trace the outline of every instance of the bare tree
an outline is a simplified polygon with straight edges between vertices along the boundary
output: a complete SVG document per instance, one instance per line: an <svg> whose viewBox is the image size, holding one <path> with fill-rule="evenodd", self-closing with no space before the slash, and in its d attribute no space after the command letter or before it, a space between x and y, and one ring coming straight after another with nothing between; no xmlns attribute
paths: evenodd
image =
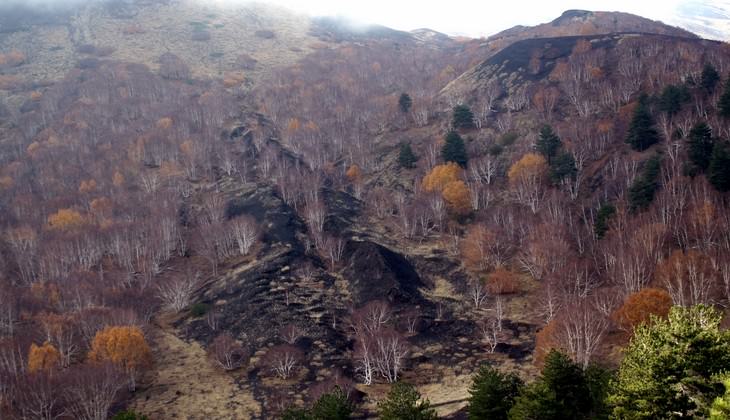
<svg viewBox="0 0 730 420"><path fill-rule="evenodd" d="M227 371L234 370L244 365L248 359L248 352L228 333L222 333L215 338L208 348L208 356L216 365Z"/></svg>
<svg viewBox="0 0 730 420"><path fill-rule="evenodd" d="M279 334L282 340L290 345L294 345L300 338L304 337L304 331L298 326L294 324L288 324L281 329Z"/></svg>
<svg viewBox="0 0 730 420"><path fill-rule="evenodd" d="M277 376L283 379L289 379L297 367L302 361L304 356L302 351L297 347L287 344L271 347L262 359L263 364L269 367Z"/></svg>
<svg viewBox="0 0 730 420"><path fill-rule="evenodd" d="M193 273L189 271L181 275L176 276L158 285L158 289L157 294L164 306L177 312L181 311L190 305L194 293L198 286L200 277L199 273Z"/></svg>
<svg viewBox="0 0 730 420"><path fill-rule="evenodd" d="M230 220L229 226L238 247L240 255L247 255L252 247L256 242L259 234L257 225L255 221L252 217L245 215L240 215Z"/></svg>
<svg viewBox="0 0 730 420"><path fill-rule="evenodd" d="M379 374L389 383L393 383L398 381L398 376L403 367L404 360L408 353L408 347L406 339L397 331L390 329L382 329L373 336L375 347L375 365Z"/></svg>
<svg viewBox="0 0 730 420"><path fill-rule="evenodd" d="M86 420L104 420L108 418L110 409L114 402L120 390L124 387L126 380L124 374L111 363L104 363L99 365L85 365L72 369L65 379L63 393L66 397L67 402L67 410L75 419Z"/></svg>

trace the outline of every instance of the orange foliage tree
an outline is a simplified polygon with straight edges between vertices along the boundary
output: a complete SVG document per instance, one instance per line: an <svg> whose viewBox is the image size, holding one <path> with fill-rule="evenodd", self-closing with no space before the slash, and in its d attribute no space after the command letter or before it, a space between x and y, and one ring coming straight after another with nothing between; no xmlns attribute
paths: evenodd
<svg viewBox="0 0 730 420"><path fill-rule="evenodd" d="M48 224L51 229L65 231L81 227L86 223L86 219L82 214L75 210L69 208L65 209L60 209L55 213L48 217Z"/></svg>
<svg viewBox="0 0 730 420"><path fill-rule="evenodd" d="M447 183L442 192L442 195L447 204L449 209L455 214L460 216L467 215L471 210L471 205L470 192L464 181L459 180Z"/></svg>
<svg viewBox="0 0 730 420"><path fill-rule="evenodd" d="M499 267L488 276L487 287L490 293L495 295L510 294L517 293L519 290L519 275L503 267Z"/></svg>
<svg viewBox="0 0 730 420"><path fill-rule="evenodd" d="M645 288L628 296L621 307L616 310L612 315L613 320L618 324L620 328L631 332L636 326L650 321L652 315L663 318L667 316L672 305L672 300L669 294L664 290L656 288Z"/></svg>
<svg viewBox="0 0 730 420"><path fill-rule="evenodd" d="M50 342L46 341L43 345L37 346L35 343L31 344L28 355L28 371L32 373L40 371L48 372L58 366L61 356L59 352Z"/></svg>
<svg viewBox="0 0 730 420"><path fill-rule="evenodd" d="M442 192L447 184L460 180L463 170L456 162L450 162L445 164L436 166L423 178L422 185L423 189L428 192Z"/></svg>
<svg viewBox="0 0 730 420"><path fill-rule="evenodd" d="M130 388L134 390L135 384L135 379L140 369L151 364L151 352L142 332L138 327L132 326L109 326L96 333L88 356L91 361L100 362L111 362L119 366L125 370L130 378Z"/></svg>
<svg viewBox="0 0 730 420"><path fill-rule="evenodd" d="M470 193L468 188L461 178L464 170L456 163L450 162L445 164L436 166L422 179L422 187L427 192L440 192L449 209L456 215L463 215L468 214L471 209Z"/></svg>

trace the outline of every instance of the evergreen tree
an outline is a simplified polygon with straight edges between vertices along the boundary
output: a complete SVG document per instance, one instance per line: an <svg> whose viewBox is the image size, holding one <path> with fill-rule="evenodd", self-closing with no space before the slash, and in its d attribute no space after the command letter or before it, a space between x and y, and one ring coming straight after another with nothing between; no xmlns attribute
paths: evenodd
<svg viewBox="0 0 730 420"><path fill-rule="evenodd" d="M723 93L720 98L718 104L719 114L723 117L730 118L730 78L730 76L725 84Z"/></svg>
<svg viewBox="0 0 730 420"><path fill-rule="evenodd" d="M626 349L616 379L612 381L608 402L612 407L612 418L624 419L707 418L713 400L725 391L715 376L722 373L730 366L730 332L720 328L722 313L710 306L698 305L693 307L682 307L676 306L671 309L667 320L655 317L647 324L642 324L634 330L634 336Z"/></svg>
<svg viewBox="0 0 730 420"><path fill-rule="evenodd" d="M659 141L659 135L655 127L655 123L649 109L648 100L647 95L642 95L634 112L632 120L630 124L626 141L634 149L638 151L643 151Z"/></svg>
<svg viewBox="0 0 730 420"><path fill-rule="evenodd" d="M554 132L551 126L545 124L540 131L536 146L537 151L543 155L549 164L562 147L562 141Z"/></svg>
<svg viewBox="0 0 730 420"><path fill-rule="evenodd" d="M710 420L725 420L730 419L730 375L726 373L723 377L723 384L725 391L723 395L717 397L714 401L710 409Z"/></svg>
<svg viewBox="0 0 730 420"><path fill-rule="evenodd" d="M289 407L282 413L281 420L345 420L350 419L353 409L352 405L345 394L338 385L331 392L323 394L316 400L310 408L305 408Z"/></svg>
<svg viewBox="0 0 730 420"><path fill-rule="evenodd" d="M402 93L400 96L399 101L399 107L402 113L408 113L412 105L412 100L410 96L406 93Z"/></svg>
<svg viewBox="0 0 730 420"><path fill-rule="evenodd" d="M701 122L694 125L690 131L688 138L689 147L688 150L688 156L691 162L700 172L704 172L709 166L713 150L713 142L711 129L706 123Z"/></svg>
<svg viewBox="0 0 730 420"><path fill-rule="evenodd" d="M516 419L566 420L586 418L591 412L593 399L590 393L590 388L582 369L565 355L552 349L546 358L545 363L541 376L533 383L524 388L509 413L509 419Z"/></svg>
<svg viewBox="0 0 730 420"><path fill-rule="evenodd" d="M414 153L411 147L410 143L404 143L401 142L398 160L399 165L403 168L410 169L414 168L416 163L418 159Z"/></svg>
<svg viewBox="0 0 730 420"><path fill-rule="evenodd" d="M470 108L464 105L458 105L453 108L452 125L454 129L470 129L475 127L474 122L474 116Z"/></svg>
<svg viewBox="0 0 730 420"><path fill-rule="evenodd" d="M470 399L469 397L468 416L470 420L507 420L507 415L522 387L523 383L520 378L513 374L503 374L490 366L482 365L474 377L473 382L469 389Z"/></svg>
<svg viewBox="0 0 730 420"><path fill-rule="evenodd" d="M631 211L637 211L646 209L652 202L659 185L658 182L661 169L661 161L659 157L655 156L648 160L645 164L641 174L635 180L629 189L628 194L629 207Z"/></svg>
<svg viewBox="0 0 730 420"><path fill-rule="evenodd" d="M399 382L392 385L386 399L378 403L379 419L384 420L425 420L438 419L435 411L431 408L428 400L421 400L421 396L415 388L411 385L406 383Z"/></svg>
<svg viewBox="0 0 730 420"><path fill-rule="evenodd" d="M574 178L577 173L576 163L571 153L567 152L562 152L554 158L550 164L550 177L554 183L558 183L565 178Z"/></svg>
<svg viewBox="0 0 730 420"><path fill-rule="evenodd" d="M717 141L714 146L708 170L708 179L715 189L721 192L725 192L730 191L730 144L724 141L723 142Z"/></svg>
<svg viewBox="0 0 730 420"><path fill-rule="evenodd" d="M148 420L148 417L145 415L139 414L131 410L126 410L118 413L111 418L113 420Z"/></svg>
<svg viewBox="0 0 730 420"><path fill-rule="evenodd" d="M459 134L454 131L450 131L446 136L444 144L442 148L442 157L445 162L454 162L463 167L467 165L468 158L465 146L463 140Z"/></svg>
<svg viewBox="0 0 730 420"><path fill-rule="evenodd" d="M311 411L311 416L317 420L346 420L350 418L352 411L352 406L346 395L341 389L340 387L336 387L332 392L324 394L313 404Z"/></svg>
<svg viewBox="0 0 730 420"><path fill-rule="evenodd" d="M712 93L720 79L720 76L715 67L708 63L706 63L703 68L701 75L701 85L704 90L708 93Z"/></svg>
<svg viewBox="0 0 730 420"><path fill-rule="evenodd" d="M612 216L616 213L616 209L612 204L606 204L601 206L597 214L596 219L594 226L594 232L597 238L600 239L604 237L609 228L608 222Z"/></svg>
<svg viewBox="0 0 730 420"><path fill-rule="evenodd" d="M668 85L663 90L659 100L659 109L662 111L667 113L669 117L676 115L680 110L681 112L682 105L690 100L690 95L685 86Z"/></svg>

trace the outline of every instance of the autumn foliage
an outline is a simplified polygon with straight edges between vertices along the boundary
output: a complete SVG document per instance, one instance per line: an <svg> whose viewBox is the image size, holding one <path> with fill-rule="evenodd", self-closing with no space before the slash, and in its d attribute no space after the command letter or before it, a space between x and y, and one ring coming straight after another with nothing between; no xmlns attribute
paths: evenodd
<svg viewBox="0 0 730 420"><path fill-rule="evenodd" d="M445 164L435 166L423 179L422 184L423 189L428 192L440 192L444 200L452 212L457 215L464 215L469 213L471 209L470 194L469 190L462 179L463 173L463 169L456 163L450 162Z"/></svg>
<svg viewBox="0 0 730 420"><path fill-rule="evenodd" d="M97 333L93 339L88 357L91 361L102 362L111 362L119 366L132 376L135 376L139 369L149 365L152 359L151 352L142 332L138 327L132 326L112 326L105 328Z"/></svg>
<svg viewBox="0 0 730 420"><path fill-rule="evenodd" d="M512 294L519 292L519 275L503 267L499 267L488 276L487 287L489 292L494 295Z"/></svg>
<svg viewBox="0 0 730 420"><path fill-rule="evenodd" d="M621 328L627 331L631 331L640 324L647 323L653 315L665 319L672 305L672 300L669 294L664 290L656 288L646 288L628 296L620 308L613 313L612 317L619 326Z"/></svg>
<svg viewBox="0 0 730 420"><path fill-rule="evenodd" d="M86 222L85 217L78 211L68 208L70 209L61 209L48 217L48 224L51 229L56 230L65 231L75 229L83 226Z"/></svg>
<svg viewBox="0 0 730 420"><path fill-rule="evenodd" d="M39 346L34 343L31 344L28 356L28 371L32 373L42 371L47 372L58 366L60 361L61 356L58 350L49 342L45 342L43 345Z"/></svg>

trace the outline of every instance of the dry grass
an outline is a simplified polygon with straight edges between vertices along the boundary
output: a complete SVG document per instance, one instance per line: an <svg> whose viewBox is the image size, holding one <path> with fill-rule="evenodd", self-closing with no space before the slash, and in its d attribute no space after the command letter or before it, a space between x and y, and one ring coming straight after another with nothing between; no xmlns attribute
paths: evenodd
<svg viewBox="0 0 730 420"><path fill-rule="evenodd" d="M168 327L156 327L151 331L150 340L156 359L154 368L145 379L146 386L138 392L130 403L130 408L146 415L153 419L245 419L260 416L261 410L260 405L256 402L250 389L236 384L232 376L214 368L206 356L205 350L196 342L188 343L178 338Z"/></svg>

